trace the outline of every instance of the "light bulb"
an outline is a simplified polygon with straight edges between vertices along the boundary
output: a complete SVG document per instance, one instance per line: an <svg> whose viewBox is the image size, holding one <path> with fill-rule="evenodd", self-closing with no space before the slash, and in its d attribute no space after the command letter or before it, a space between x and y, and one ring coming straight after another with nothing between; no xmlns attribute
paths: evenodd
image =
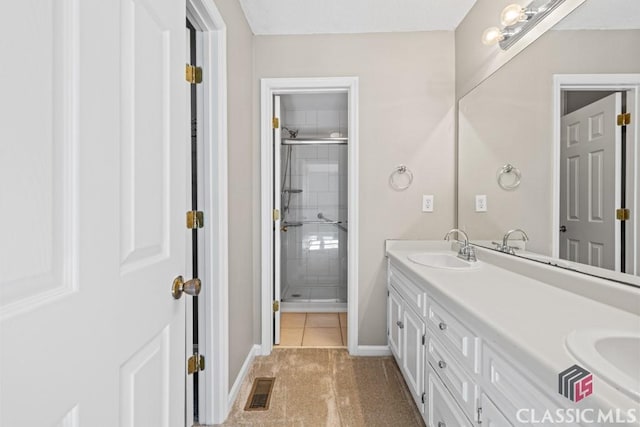
<svg viewBox="0 0 640 427"><path fill-rule="evenodd" d="M500 28L496 27L490 27L485 30L482 35L482 43L486 45L493 45L504 39L504 36Z"/></svg>
<svg viewBox="0 0 640 427"><path fill-rule="evenodd" d="M501 21L502 25L506 26L510 26L515 24L527 18L526 17L524 10L519 4L510 4L504 8L501 14Z"/></svg>

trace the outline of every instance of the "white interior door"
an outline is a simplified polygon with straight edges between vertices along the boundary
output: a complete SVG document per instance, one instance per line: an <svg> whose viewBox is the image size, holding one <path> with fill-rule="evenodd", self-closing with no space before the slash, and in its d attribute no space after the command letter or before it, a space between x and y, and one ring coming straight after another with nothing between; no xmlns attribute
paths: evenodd
<svg viewBox="0 0 640 427"><path fill-rule="evenodd" d="M273 240L274 244L273 253L273 269L274 273L273 300L278 302L279 306L281 299L281 218L283 214L281 208L281 126L281 101L280 96L275 95L273 98L273 106L274 122L278 125L273 127L273 175L273 205L275 210L279 213L274 220L274 229ZM280 310L274 310L274 344L280 344Z"/></svg>
<svg viewBox="0 0 640 427"><path fill-rule="evenodd" d="M621 127L616 125L616 116L622 111L621 93L615 93L562 117L561 122L561 144L560 161L561 169L560 214L560 258L618 271L620 270L620 229L616 226L615 209L620 206L621 184Z"/></svg>
<svg viewBox="0 0 640 427"><path fill-rule="evenodd" d="M179 426L185 423L185 299L173 300L170 290L174 277L185 272L185 225L187 173L185 130L184 32L185 2L170 0L49 0L34 2L3 2L0 17L0 36L11 43L1 43L0 94L0 294L0 426Z"/></svg>

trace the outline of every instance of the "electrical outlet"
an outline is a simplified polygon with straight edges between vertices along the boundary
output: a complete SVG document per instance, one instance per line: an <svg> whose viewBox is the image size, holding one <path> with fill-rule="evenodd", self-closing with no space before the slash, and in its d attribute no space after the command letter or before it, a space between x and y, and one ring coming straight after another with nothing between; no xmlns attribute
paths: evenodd
<svg viewBox="0 0 640 427"><path fill-rule="evenodd" d="M422 211L425 212L433 212L434 210L434 196L432 195L423 195L422 202Z"/></svg>
<svg viewBox="0 0 640 427"><path fill-rule="evenodd" d="M475 211L478 212L487 212L487 196L485 195L476 195L475 198Z"/></svg>

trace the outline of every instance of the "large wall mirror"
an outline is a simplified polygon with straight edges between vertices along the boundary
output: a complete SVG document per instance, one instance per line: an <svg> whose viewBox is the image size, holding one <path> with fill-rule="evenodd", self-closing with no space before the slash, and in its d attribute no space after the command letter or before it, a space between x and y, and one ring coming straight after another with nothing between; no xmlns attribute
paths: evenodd
<svg viewBox="0 0 640 427"><path fill-rule="evenodd" d="M588 0L510 61L459 100L458 145L458 224L476 244L545 263L640 286L640 232L639 221L640 153L638 115L640 104L640 0ZM515 229L523 230L529 241L522 242L523 232L514 232L504 241L505 233Z"/></svg>

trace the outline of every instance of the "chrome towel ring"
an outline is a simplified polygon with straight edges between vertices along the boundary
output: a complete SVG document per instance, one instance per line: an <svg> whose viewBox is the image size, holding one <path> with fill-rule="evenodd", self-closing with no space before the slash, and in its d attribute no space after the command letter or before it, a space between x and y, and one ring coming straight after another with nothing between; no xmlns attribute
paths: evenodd
<svg viewBox="0 0 640 427"><path fill-rule="evenodd" d="M508 191L516 189L520 185L521 179L521 173L519 169L508 163L498 169L496 176L498 184L501 188Z"/></svg>
<svg viewBox="0 0 640 427"><path fill-rule="evenodd" d="M412 183L413 179L413 173L406 165L400 164L393 170L389 177L389 183L392 188L397 191L403 191L410 187Z"/></svg>

